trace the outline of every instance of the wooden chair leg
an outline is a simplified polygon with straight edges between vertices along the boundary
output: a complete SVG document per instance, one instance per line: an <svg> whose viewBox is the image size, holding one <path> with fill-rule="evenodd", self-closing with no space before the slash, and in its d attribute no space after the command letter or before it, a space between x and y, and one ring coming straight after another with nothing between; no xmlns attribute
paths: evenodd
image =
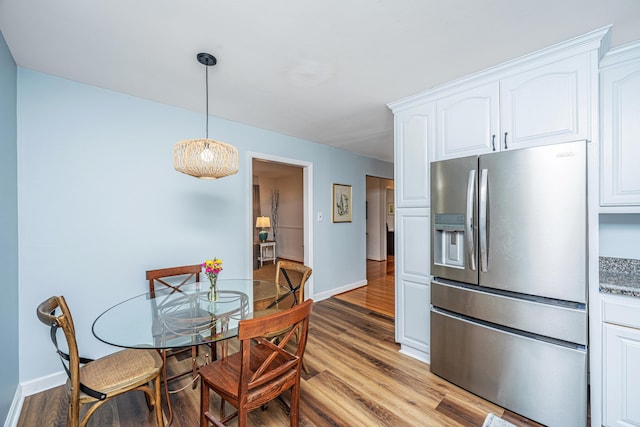
<svg viewBox="0 0 640 427"><path fill-rule="evenodd" d="M164 423L162 411L161 388L161 377L159 374L154 380L153 388L154 392L155 407L156 421L158 427L163 427Z"/></svg>
<svg viewBox="0 0 640 427"><path fill-rule="evenodd" d="M290 423L291 427L299 427L299 409L300 387L300 380L298 376L296 383L291 390L290 413Z"/></svg>
<svg viewBox="0 0 640 427"><path fill-rule="evenodd" d="M79 411L78 404L71 401L71 397L69 397L70 401L69 402L67 413L67 425L73 426L77 426L79 423Z"/></svg>
<svg viewBox="0 0 640 427"><path fill-rule="evenodd" d="M244 408L238 408L238 427L247 427L248 421L248 413L246 409Z"/></svg>
<svg viewBox="0 0 640 427"><path fill-rule="evenodd" d="M202 379L200 383L201 389L201 397L200 420L200 427L208 427L208 422L205 414L209 409L209 388Z"/></svg>
<svg viewBox="0 0 640 427"><path fill-rule="evenodd" d="M146 404L149 411L151 411L153 408L153 401L152 396L145 392L144 395ZM152 382L154 381L151 381L146 384L153 390L152 386Z"/></svg>

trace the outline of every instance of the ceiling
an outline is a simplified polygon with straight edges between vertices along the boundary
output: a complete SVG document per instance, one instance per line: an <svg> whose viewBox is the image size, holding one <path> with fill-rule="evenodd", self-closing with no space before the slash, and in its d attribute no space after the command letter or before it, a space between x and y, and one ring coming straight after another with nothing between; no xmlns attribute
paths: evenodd
<svg viewBox="0 0 640 427"><path fill-rule="evenodd" d="M380 160L393 161L393 119L387 103L610 24L612 47L640 39L640 0L547 0L525 1L503 0L241 0L114 0L104 1L68 0L0 0L0 28L18 66L111 90L204 113L204 67L195 60L198 51L214 53L219 63L209 71L211 115L337 147ZM215 129L210 129L210 136L215 138Z"/></svg>

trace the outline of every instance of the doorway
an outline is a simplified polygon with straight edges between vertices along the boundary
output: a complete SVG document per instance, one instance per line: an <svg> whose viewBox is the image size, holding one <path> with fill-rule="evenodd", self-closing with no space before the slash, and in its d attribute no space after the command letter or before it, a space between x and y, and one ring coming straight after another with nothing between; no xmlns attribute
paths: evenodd
<svg viewBox="0 0 640 427"><path fill-rule="evenodd" d="M394 241L395 219L394 192L394 181L389 179L370 176L366 176L366 231L365 235L366 259L366 273L367 285L335 296L338 299L363 307L380 314L390 317L395 318L395 284Z"/></svg>
<svg viewBox="0 0 640 427"><path fill-rule="evenodd" d="M367 176L366 183L366 260L381 261L386 260L388 255L394 255L394 250L395 210L394 205L394 181L389 179Z"/></svg>
<svg viewBox="0 0 640 427"><path fill-rule="evenodd" d="M276 259L285 259L303 263L312 268L312 202L313 198L311 185L312 163L282 157L256 153L250 153L250 174L248 194L250 198L247 222L250 226L252 271L258 269L262 263L265 268L268 264L272 269ZM258 234L261 230L255 220L259 217L268 217L270 225L264 230L268 232L267 240L274 244L260 245ZM312 277L305 287L306 299L314 296ZM267 257L263 257L261 251L266 248L270 252Z"/></svg>

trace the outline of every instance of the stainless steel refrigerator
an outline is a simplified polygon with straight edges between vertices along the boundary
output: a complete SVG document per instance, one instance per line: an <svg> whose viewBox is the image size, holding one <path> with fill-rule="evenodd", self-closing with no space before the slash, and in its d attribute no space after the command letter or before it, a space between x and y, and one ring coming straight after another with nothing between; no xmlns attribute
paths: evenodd
<svg viewBox="0 0 640 427"><path fill-rule="evenodd" d="M435 162L431 164L431 203L432 225L431 270L433 277L431 291L431 371L469 391L512 411L546 425L555 426L585 426L587 417L588 271L587 196L587 142L581 141Z"/></svg>

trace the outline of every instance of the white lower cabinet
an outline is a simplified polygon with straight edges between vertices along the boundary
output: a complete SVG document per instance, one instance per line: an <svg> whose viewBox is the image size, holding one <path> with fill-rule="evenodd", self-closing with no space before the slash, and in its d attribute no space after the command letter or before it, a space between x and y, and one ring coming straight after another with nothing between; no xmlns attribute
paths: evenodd
<svg viewBox="0 0 640 427"><path fill-rule="evenodd" d="M603 349L603 372L604 376L603 391L603 421L607 427L622 426L626 427L640 426L640 300L622 297L612 301L608 298L604 299Z"/></svg>
<svg viewBox="0 0 640 427"><path fill-rule="evenodd" d="M401 309L397 313L401 316L397 319L398 334L402 352L420 360L429 362L430 346L430 307L430 284L420 283L403 280L398 289L398 293Z"/></svg>
<svg viewBox="0 0 640 427"><path fill-rule="evenodd" d="M401 344L401 352L424 361L429 362L430 302L430 245L429 241L430 231L430 220L429 209L425 208L396 209L396 341Z"/></svg>

